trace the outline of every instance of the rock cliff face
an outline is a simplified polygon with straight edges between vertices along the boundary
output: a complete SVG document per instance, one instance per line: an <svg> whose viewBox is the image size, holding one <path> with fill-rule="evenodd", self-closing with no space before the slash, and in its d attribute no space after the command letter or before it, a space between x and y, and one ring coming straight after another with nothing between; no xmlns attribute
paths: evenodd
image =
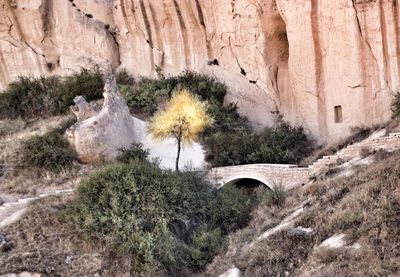
<svg viewBox="0 0 400 277"><path fill-rule="evenodd" d="M255 126L269 125L272 121L271 111L278 109L293 123L302 124L321 141L334 141L348 134L351 126L370 125L390 119L390 104L393 93L399 89L400 59L399 24L400 3L396 0L161 0L0 0L0 89L21 74L67 74L71 71L94 64L112 64L115 69L122 67L137 75L154 76L157 66L167 73L174 74L189 69L214 75L227 83L230 91L228 101L237 101L242 112L248 116Z"/></svg>

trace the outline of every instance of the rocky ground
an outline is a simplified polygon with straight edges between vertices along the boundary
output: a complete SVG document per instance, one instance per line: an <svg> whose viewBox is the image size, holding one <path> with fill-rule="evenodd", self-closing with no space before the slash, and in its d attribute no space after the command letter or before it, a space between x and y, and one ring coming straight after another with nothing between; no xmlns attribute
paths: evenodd
<svg viewBox="0 0 400 277"><path fill-rule="evenodd" d="M365 148L378 145L377 138L389 147L395 145L396 135L387 135L381 131L360 144L356 144L314 164L320 171L306 185L289 191L283 206L260 205L251 215L252 219L247 227L232 234L225 247L204 272L198 272L198 276L299 276L398 276L400 272L400 193L398 185L400 181L400 152ZM3 174L0 187L0 196L3 202L0 206L0 273L6 276L35 276L39 274L51 276L129 276L129 261L121 259L115 260L102 245L89 243L64 228L62 212L71 197L71 191L82 177L97 167L81 165L57 175L34 176L25 172L14 173L19 142L30 135L44 132L50 126L56 126L63 118L55 118L34 123L0 138L1 146L6 158L3 164ZM343 155L354 155L346 160Z"/></svg>
<svg viewBox="0 0 400 277"><path fill-rule="evenodd" d="M400 192L399 188L400 174L400 153L379 152L343 165L328 167L322 174L303 187L292 190L288 195L285 205L280 208L265 206L261 206L253 213L251 222L248 227L241 230L232 235L226 248L200 276L218 276L223 277L248 276L400 276L400 235L399 231L400 213Z"/></svg>

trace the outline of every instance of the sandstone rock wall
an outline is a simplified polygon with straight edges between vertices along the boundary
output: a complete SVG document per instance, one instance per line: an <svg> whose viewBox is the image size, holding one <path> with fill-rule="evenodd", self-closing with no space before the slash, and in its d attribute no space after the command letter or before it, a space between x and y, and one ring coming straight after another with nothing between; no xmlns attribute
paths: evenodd
<svg viewBox="0 0 400 277"><path fill-rule="evenodd" d="M65 74L82 66L111 62L114 68L122 67L137 75L153 76L158 66L166 73L177 74L186 68L214 75L227 83L230 91L227 101L237 101L242 112L248 116L255 126L271 125L272 119L271 111L278 109L292 122L303 125L321 141L334 141L348 134L352 126L380 123L390 118L390 104L392 95L399 87L400 50L399 41L399 19L400 5L398 0L161 0L0 0L0 89L21 74Z"/></svg>

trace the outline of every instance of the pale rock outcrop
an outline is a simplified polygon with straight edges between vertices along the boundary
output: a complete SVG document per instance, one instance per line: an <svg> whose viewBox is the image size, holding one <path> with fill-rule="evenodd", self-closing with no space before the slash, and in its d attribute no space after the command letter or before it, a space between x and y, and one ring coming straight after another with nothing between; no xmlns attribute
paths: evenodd
<svg viewBox="0 0 400 277"><path fill-rule="evenodd" d="M99 161L103 159L112 159L117 155L118 149L129 147L132 143L137 142L138 135L135 126L134 118L130 114L129 109L119 92L114 75L108 75L106 79L104 93L103 92L104 100L103 107L101 111L93 116L89 117L83 112L84 117L77 111L79 121L67 130L66 134L69 141L74 147L79 156L79 159L83 162L90 162ZM86 107L90 105L83 99L77 103ZM80 105L75 110L81 111Z"/></svg>
<svg viewBox="0 0 400 277"><path fill-rule="evenodd" d="M362 125L370 126L390 119L390 103L393 95L400 87L400 61L399 18L400 6L397 1L387 0L362 1L352 0L240 0L129 0L99 0L95 1L79 0L0 0L0 89L21 74L67 74L72 71L95 64L104 65L110 61L114 68L125 68L136 75L154 76L156 68L160 67L165 73L175 74L188 69L215 75L229 86L228 100L237 101L240 110L249 117L254 126L259 127L272 123L271 111L278 109L293 123L301 124L321 142L334 141L349 134L351 127Z"/></svg>
<svg viewBox="0 0 400 277"><path fill-rule="evenodd" d="M76 116L78 122L83 121L89 118L97 115L100 111L95 104L92 103L88 103L82 96L78 96L74 98L74 101L75 105L70 107L71 112Z"/></svg>
<svg viewBox="0 0 400 277"><path fill-rule="evenodd" d="M346 235L344 234L337 234L339 235L334 235L331 237L325 240L318 246L316 248L317 251L321 249L334 249L353 250L358 250L362 247L359 243L355 243L351 245L349 245L346 241Z"/></svg>
<svg viewBox="0 0 400 277"><path fill-rule="evenodd" d="M220 275L218 276L221 277L238 277L242 276L241 273L241 271L237 268L233 268L228 270L227 271Z"/></svg>
<svg viewBox="0 0 400 277"><path fill-rule="evenodd" d="M22 272L18 274L16 274L14 273L2 275L0 277L38 277L42 276L42 275L38 273Z"/></svg>
<svg viewBox="0 0 400 277"><path fill-rule="evenodd" d="M104 101L102 109L99 111L82 97L75 98L76 105L71 108L77 117L78 121L66 131L66 136L71 145L74 147L80 160L87 163L100 161L104 159L113 159L119 154L119 150L123 148L128 148L134 143L142 143L150 152L150 159L156 158L160 160L160 166L166 168L172 169L175 165L175 160L177 148L176 142L173 138L160 141L153 138L153 136L147 132L147 123L130 115L129 108L120 93L113 74L107 73L104 92ZM180 165L198 168L203 168L205 165L203 147L198 143L193 143L190 145L184 145L181 154Z"/></svg>

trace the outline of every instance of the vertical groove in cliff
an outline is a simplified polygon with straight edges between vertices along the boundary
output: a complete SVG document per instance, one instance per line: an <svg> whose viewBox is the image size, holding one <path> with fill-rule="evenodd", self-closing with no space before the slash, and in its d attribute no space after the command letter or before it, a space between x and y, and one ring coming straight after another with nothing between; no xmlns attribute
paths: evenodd
<svg viewBox="0 0 400 277"><path fill-rule="evenodd" d="M361 25L356 3L356 0L352 0L352 4L355 14L355 19L358 26L360 37L361 40L362 38L362 41L366 46L369 53L374 61L376 65L376 68L379 68L379 63L377 58L374 53L371 45L368 39L368 32L367 34L368 27L367 22L365 17L364 15L364 20L363 25ZM368 80L369 84L367 87L371 88L372 80L366 76L365 80ZM380 78L377 78L378 87L380 88L381 86ZM363 26L364 26L365 34L364 34L362 26ZM369 99L365 98L366 102Z"/></svg>
<svg viewBox="0 0 400 277"><path fill-rule="evenodd" d="M360 53L361 71L364 90L363 88L363 101L360 109L367 110L368 104L371 100L370 100L373 95L372 90L372 80L370 76L370 70L374 68L368 61L367 54L371 57L374 62L377 63L377 60L372 51L371 45L370 45L366 34L363 33L363 26L366 27L365 16L364 19L363 25L362 25L358 12L355 0L351 0L351 4L354 12L354 20L358 33L359 40L360 46ZM369 116L364 112L362 111L363 117L359 122L368 122Z"/></svg>
<svg viewBox="0 0 400 277"><path fill-rule="evenodd" d="M178 4L176 0L173 0L174 7L178 18L179 25L181 30L182 38L182 44L184 48L185 67L188 68L192 67L191 66L190 51L188 43L188 36L186 26L183 17L182 13Z"/></svg>
<svg viewBox="0 0 400 277"><path fill-rule="evenodd" d="M144 24L147 35L147 42L149 45L149 55L151 66L151 71L154 71L155 69L154 55L153 48L154 48L153 41L153 36L150 24L149 19L147 15L146 8L144 3L143 0L139 0L140 8Z"/></svg>
<svg viewBox="0 0 400 277"><path fill-rule="evenodd" d="M381 31L382 48L383 68L384 72L383 73L387 88L390 89L391 83L391 65L389 59L388 52L388 37L387 28L385 18L385 13L383 5L382 0L379 0L379 12Z"/></svg>
<svg viewBox="0 0 400 277"><path fill-rule="evenodd" d="M147 34L148 42L151 48L153 48L153 37L151 28L148 16L147 15L146 8L144 3L143 0L139 0L140 6L140 8L142 16L144 23L145 29Z"/></svg>
<svg viewBox="0 0 400 277"><path fill-rule="evenodd" d="M41 42L43 43L43 42L48 34L49 34L51 26L50 21L50 12L52 8L52 1L50 0L43 0L41 5L40 5L39 9L41 13L41 17L43 29L43 33L44 35Z"/></svg>
<svg viewBox="0 0 400 277"><path fill-rule="evenodd" d="M393 14L394 25L395 37L395 43L397 62L397 74L400 80L400 47L399 24L399 11L398 13L399 6L397 3L398 0L393 0L392 4ZM400 87L398 88L400 91ZM400 84L398 84L399 86L400 86Z"/></svg>
<svg viewBox="0 0 400 277"><path fill-rule="evenodd" d="M207 28L205 22L205 20L201 5L200 6L199 0L195 0L196 7L200 24L202 27L204 34L205 44L206 42L207 58L209 59L212 57L211 48L210 42L207 37Z"/></svg>
<svg viewBox="0 0 400 277"><path fill-rule="evenodd" d="M311 22L312 36L314 48L315 64L315 85L318 104L317 103L318 115L318 121L321 132L326 132L326 116L322 116L326 114L325 108L324 91L324 71L322 57L322 47L320 39L320 31L319 14L320 10L319 5L319 0L311 0Z"/></svg>
<svg viewBox="0 0 400 277"><path fill-rule="evenodd" d="M153 5L150 3L149 2L149 6L153 24L154 24L154 31L155 29L154 35L157 45L154 46L154 49L155 48L162 53L162 55L161 62L160 60L158 66L162 68L164 67L164 62L163 58L164 54L163 43L161 38L162 34L161 35L161 30L157 17L156 12L154 9Z"/></svg>

